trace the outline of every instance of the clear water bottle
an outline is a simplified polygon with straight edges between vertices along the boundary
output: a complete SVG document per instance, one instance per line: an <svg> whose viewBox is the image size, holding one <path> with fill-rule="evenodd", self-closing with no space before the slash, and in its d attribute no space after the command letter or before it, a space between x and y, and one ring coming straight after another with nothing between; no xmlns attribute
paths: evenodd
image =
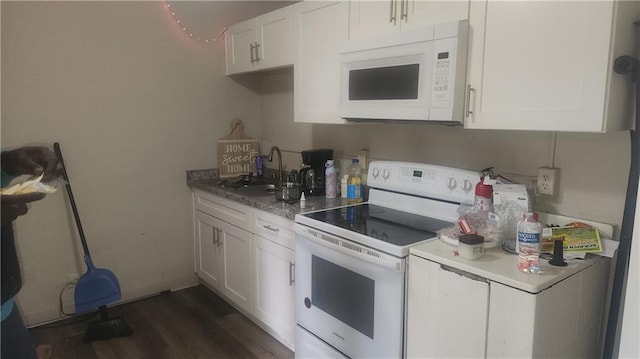
<svg viewBox="0 0 640 359"><path fill-rule="evenodd" d="M334 165L334 160L327 160L325 167L326 167L325 172L325 192L326 198L337 198L337 173L336 169Z"/></svg>
<svg viewBox="0 0 640 359"><path fill-rule="evenodd" d="M359 203L363 201L362 190L362 183L361 172L358 159L353 159L352 163L349 167L349 176L347 180L347 203L350 204Z"/></svg>
<svg viewBox="0 0 640 359"><path fill-rule="evenodd" d="M542 231L542 225L537 220L537 216L532 212L527 212L517 226L518 263L517 265L519 270L526 273L536 273L540 272L539 259Z"/></svg>

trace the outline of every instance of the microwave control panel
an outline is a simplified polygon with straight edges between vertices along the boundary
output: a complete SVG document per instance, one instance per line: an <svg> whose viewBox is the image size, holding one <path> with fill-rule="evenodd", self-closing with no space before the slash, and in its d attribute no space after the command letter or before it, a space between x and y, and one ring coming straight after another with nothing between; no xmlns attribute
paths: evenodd
<svg viewBox="0 0 640 359"><path fill-rule="evenodd" d="M453 86L452 81L455 77L456 56L455 51L457 44L455 38L435 40L435 45L432 80L432 95L431 97L432 107L443 108L447 108L451 107L451 102Z"/></svg>

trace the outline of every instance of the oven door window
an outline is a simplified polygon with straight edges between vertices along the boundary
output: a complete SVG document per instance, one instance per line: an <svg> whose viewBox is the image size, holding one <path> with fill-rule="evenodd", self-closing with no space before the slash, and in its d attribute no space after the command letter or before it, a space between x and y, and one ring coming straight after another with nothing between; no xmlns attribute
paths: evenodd
<svg viewBox="0 0 640 359"><path fill-rule="evenodd" d="M360 69L349 70L349 75L348 96L350 101L369 100L414 100L418 98L419 76L420 64L412 64Z"/></svg>
<svg viewBox="0 0 640 359"><path fill-rule="evenodd" d="M312 305L339 320L372 339L374 332L374 312L375 282L371 279L323 259L314 255L312 259L312 284L311 289Z"/></svg>

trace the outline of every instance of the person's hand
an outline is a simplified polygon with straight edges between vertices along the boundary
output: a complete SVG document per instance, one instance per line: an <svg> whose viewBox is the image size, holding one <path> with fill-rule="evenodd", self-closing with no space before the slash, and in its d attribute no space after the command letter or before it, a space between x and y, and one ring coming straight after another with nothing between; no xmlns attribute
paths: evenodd
<svg viewBox="0 0 640 359"><path fill-rule="evenodd" d="M9 175L15 176L24 175L24 174L38 176L44 173L43 182L51 181L60 175L59 162L57 157L53 151L46 147L40 146L28 146L9 151L2 152L1 157L2 170Z"/></svg>
<svg viewBox="0 0 640 359"><path fill-rule="evenodd" d="M21 195L4 195L0 196L1 202L1 224L4 225L11 223L13 221L19 216L26 214L28 210L27 203L39 200L45 197L44 193L35 192Z"/></svg>

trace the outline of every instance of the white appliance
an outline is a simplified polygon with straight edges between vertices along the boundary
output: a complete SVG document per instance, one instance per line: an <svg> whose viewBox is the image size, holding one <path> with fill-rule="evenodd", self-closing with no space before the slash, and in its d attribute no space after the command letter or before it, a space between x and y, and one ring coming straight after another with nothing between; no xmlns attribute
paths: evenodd
<svg viewBox="0 0 640 359"><path fill-rule="evenodd" d="M352 40L346 43L341 52L342 73L341 86L340 117L352 121L431 121L450 124L462 124L466 105L465 94L468 36L469 31L468 20L435 25L394 33L380 37Z"/></svg>
<svg viewBox="0 0 640 359"><path fill-rule="evenodd" d="M364 203L300 214L295 216L296 246L296 320L298 325L296 337L296 358L331 357L352 357L401 358L405 350L407 259L410 247L435 238L437 231L456 222L458 204L464 201L473 201L475 184L481 179L478 172L425 164L384 161L372 161L368 171L369 200Z"/></svg>

